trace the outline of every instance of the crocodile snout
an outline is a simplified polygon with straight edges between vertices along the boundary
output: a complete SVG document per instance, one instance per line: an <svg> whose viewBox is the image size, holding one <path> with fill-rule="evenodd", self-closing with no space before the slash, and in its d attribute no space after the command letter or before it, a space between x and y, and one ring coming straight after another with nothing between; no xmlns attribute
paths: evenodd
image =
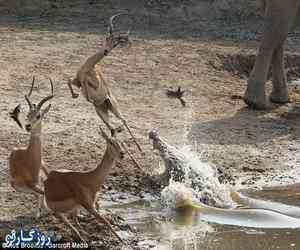
<svg viewBox="0 0 300 250"><path fill-rule="evenodd" d="M157 131L153 130L149 132L149 139L155 140L158 139L159 136Z"/></svg>
<svg viewBox="0 0 300 250"><path fill-rule="evenodd" d="M149 132L149 139L152 140L153 145L153 149L158 149L158 146L160 142L160 138L158 132L154 130L153 130Z"/></svg>

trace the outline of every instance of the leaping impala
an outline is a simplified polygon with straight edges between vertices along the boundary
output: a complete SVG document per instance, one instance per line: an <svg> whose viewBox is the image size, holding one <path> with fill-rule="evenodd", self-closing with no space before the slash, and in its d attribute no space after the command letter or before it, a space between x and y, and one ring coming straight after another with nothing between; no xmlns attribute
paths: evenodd
<svg viewBox="0 0 300 250"><path fill-rule="evenodd" d="M95 202L97 193L101 190L102 185L103 185L110 170L115 165L116 161L124 158L124 154L122 142L120 142L117 138L108 136L100 127L101 134L105 138L107 145L102 161L94 170L87 172L70 171L66 170L51 171L48 175L47 179L44 183L45 197L45 204L49 209L53 211L55 216L59 218L70 227L70 228L83 243L84 240L76 227L72 225L65 215L67 213L72 213L74 221L77 227L81 227L77 219L78 210L81 208L85 208L90 214L94 215L97 222L106 224L118 239L123 242L121 238L113 229L111 225L105 218L98 214L95 208Z"/></svg>
<svg viewBox="0 0 300 250"><path fill-rule="evenodd" d="M53 84L50 78L51 90L51 94L43 99L36 105L31 103L30 98L34 85L35 78L33 76L33 79L29 93L25 97L25 98L29 107L29 111L27 115L27 121L25 127L26 131L30 133L30 139L27 147L18 147L13 149L9 157L9 164L10 184L15 190L23 192L32 193L38 197L38 208L36 216L40 216L41 203L42 199L39 195L43 195L43 190L39 186L41 175L41 168L46 172L46 168L42 160L42 144L41 140L42 126L42 121L48 111L50 110L51 104L48 105L45 109L41 110L42 106L48 101L54 97L53 92ZM20 105L18 105L10 115L17 123L21 128L22 125L18 118L19 109Z"/></svg>
<svg viewBox="0 0 300 250"><path fill-rule="evenodd" d="M125 44L129 42L128 35L129 37L129 31L125 34L121 34L117 36L114 34L114 30L113 23L114 19L125 13L121 13L111 17L109 23L109 34L104 43L101 49L96 53L87 59L77 72L76 77L72 80L68 80L68 85L71 92L73 98L77 98L78 94L73 91L72 85L81 88L82 95L86 98L87 101L92 103L94 106L98 115L103 121L110 130L112 134L120 129L112 127L110 122L109 115L108 111L112 112L123 124L127 129L134 141L140 151L142 152L142 150L136 139L128 126L126 121L123 116L118 105L117 101L111 92L108 84L105 80L102 72L101 71L100 67L96 68L96 64L109 54L111 50L121 44Z"/></svg>

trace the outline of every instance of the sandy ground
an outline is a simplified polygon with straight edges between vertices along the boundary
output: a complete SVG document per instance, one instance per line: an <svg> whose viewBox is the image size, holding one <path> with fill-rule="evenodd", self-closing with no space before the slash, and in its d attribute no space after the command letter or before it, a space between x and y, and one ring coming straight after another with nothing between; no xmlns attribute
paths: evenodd
<svg viewBox="0 0 300 250"><path fill-rule="evenodd" d="M112 189L131 193L137 195L152 190L143 176L156 172L159 159L153 153L147 135L151 129L156 129L173 145L191 144L203 159L215 164L227 181L240 187L259 187L263 185L297 182L300 176L298 172L300 143L299 138L300 109L298 105L300 90L296 83L290 85L291 103L283 106L277 106L266 112L249 111L242 101L231 97L242 95L246 86L246 76L237 71L233 74L221 60L222 56L236 57L236 55L253 54L258 45L260 21L245 23L201 19L191 22L165 16L155 9L148 17L146 12L139 11L136 5L136 14L131 36L132 46L126 49L115 49L102 63L104 72L119 103L124 115L146 154L140 154L127 133L123 133L121 137L130 147L131 152L144 168L145 173L137 170L128 157L115 167L106 181L106 190ZM38 85L33 94L33 99L37 102L49 92L48 77L52 78L55 85L55 98L51 101L52 107L43 124L43 158L50 169L60 169L86 170L94 168L101 159L105 148L104 140L98 133L99 118L95 114L93 107L82 98L72 99L67 88L66 81L73 76L78 68L85 59L99 48L105 35L107 18L119 9L98 4L90 5L86 4L66 9L56 9L48 11L44 16L29 16L17 17L12 14L0 17L1 44L0 49L0 83L1 103L0 121L2 125L0 131L0 167L2 174L0 185L0 239L4 238L5 233L21 225L29 226L34 222L40 229L60 231L65 239L72 237L68 229L50 216L42 219L38 222L34 220L34 197L13 191L9 185L7 177L7 158L14 145L26 145L29 135L20 130L14 122L9 119L8 112L20 102L23 114L27 113L27 106L23 97L29 87L33 74L37 79ZM88 240L94 241L104 249L108 245L113 249L119 249L117 241L102 227L96 227L96 223L86 223L87 230L98 232ZM166 98L165 91L168 87L174 89L180 86L185 90L186 107L182 107L178 100ZM300 34L296 32L290 35L286 48L293 53L300 52L299 42ZM130 242L134 245L137 239L132 238ZM247 24L249 29L245 35Z"/></svg>

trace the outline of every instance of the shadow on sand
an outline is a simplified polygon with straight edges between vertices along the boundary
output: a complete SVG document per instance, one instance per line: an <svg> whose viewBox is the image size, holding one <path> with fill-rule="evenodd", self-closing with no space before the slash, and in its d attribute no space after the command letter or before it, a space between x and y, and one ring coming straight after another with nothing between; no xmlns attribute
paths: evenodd
<svg viewBox="0 0 300 250"><path fill-rule="evenodd" d="M297 128L300 124L300 107L296 106L287 112L283 113L278 117L271 112L261 112L250 110L247 108L243 108L237 111L233 116L204 122L198 122L194 123L188 136L190 140L196 142L197 144L230 145L241 145L262 143L273 140L273 139L287 136L293 139L300 137Z"/></svg>

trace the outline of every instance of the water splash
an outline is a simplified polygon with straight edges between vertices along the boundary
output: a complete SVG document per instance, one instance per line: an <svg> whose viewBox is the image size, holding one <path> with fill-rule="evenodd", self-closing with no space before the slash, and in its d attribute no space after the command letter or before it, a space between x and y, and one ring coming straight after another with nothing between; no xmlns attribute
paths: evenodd
<svg viewBox="0 0 300 250"><path fill-rule="evenodd" d="M174 208L177 201L184 198L189 199L195 200L198 202L200 201L211 206L220 207L232 207L233 205L232 201L230 197L230 189L225 185L219 182L216 169L208 163L201 161L197 155L193 152L189 146L185 146L179 149L180 155L184 158L183 163L182 170L184 173L184 177L181 182L177 182L173 181L171 176L169 185L162 190L161 195L162 204L163 204L167 207Z"/></svg>
<svg viewBox="0 0 300 250"><path fill-rule="evenodd" d="M170 184L162 190L161 195L161 201L163 206L167 208L176 208L176 205L177 207L179 201L184 200L193 200L194 198L194 193L192 189L187 187L182 183L171 181L170 180Z"/></svg>

